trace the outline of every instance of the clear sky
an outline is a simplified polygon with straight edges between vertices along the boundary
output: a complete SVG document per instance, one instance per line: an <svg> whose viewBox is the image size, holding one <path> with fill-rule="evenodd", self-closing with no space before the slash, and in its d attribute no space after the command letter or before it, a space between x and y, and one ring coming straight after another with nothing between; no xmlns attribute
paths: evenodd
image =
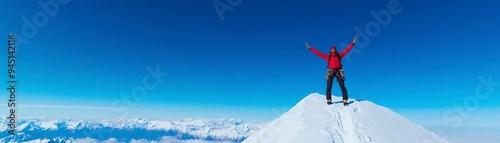
<svg viewBox="0 0 500 143"><path fill-rule="evenodd" d="M346 77L346 86L351 98L366 99L403 113L416 119L424 116L426 111L436 112L435 120L441 120L443 112L456 106L464 106L464 101L478 101L478 108L466 112L487 115L500 110L500 87L484 88L481 93L492 93L486 100L476 98L475 88L482 85L478 77L483 77L487 80L490 73L493 81L500 81L500 35L499 2L494 0L477 1L393 0L373 1L357 0L309 1L303 0L275 1L253 0L231 1L233 5L224 0L219 0L231 10L222 14L222 21L211 1L188 0L176 1L142 1L136 0L122 1L72 0L58 6L58 11L48 15L36 1L6 1L0 7L1 26L0 31L6 41L8 33L14 33L30 41L25 43L18 41L17 64L19 113L24 116L115 118L119 112L110 113L106 108L115 107L133 109L126 117L158 118L175 117L218 117L241 118L251 120L271 120L297 103L300 99L313 92L325 93L324 77L326 62L309 51L303 44L308 41L319 50L326 52L332 44L342 50L354 35L360 35L360 41L343 61ZM130 95L134 88L143 86L143 78L149 75L146 66L155 69L158 64L160 71L168 74L156 88L146 91L144 98L123 100L122 95ZM24 16L31 23L34 16L38 22L37 33L32 35L23 34ZM377 15L388 11L391 18L374 16L371 11ZM340 91L335 82L332 94L340 95ZM44 17L39 15L46 15L47 20L43 23ZM358 27L366 36L359 34ZM481 109L492 110L483 113ZM152 78L148 83L156 83ZM7 56L6 51L0 58Z"/></svg>

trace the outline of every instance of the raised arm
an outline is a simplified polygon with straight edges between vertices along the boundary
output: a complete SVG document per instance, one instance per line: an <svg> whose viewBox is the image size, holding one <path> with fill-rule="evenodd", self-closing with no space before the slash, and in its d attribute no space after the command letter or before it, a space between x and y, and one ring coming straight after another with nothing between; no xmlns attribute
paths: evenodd
<svg viewBox="0 0 500 143"><path fill-rule="evenodd" d="M309 48L313 53L322 58L325 60L328 60L328 55L325 54L317 50L309 45L309 42L305 42L307 43L305 44L307 48Z"/></svg>
<svg viewBox="0 0 500 143"><path fill-rule="evenodd" d="M342 59L351 49L352 49L356 42L358 38L357 36L354 36L352 43L345 49L339 54Z"/></svg>

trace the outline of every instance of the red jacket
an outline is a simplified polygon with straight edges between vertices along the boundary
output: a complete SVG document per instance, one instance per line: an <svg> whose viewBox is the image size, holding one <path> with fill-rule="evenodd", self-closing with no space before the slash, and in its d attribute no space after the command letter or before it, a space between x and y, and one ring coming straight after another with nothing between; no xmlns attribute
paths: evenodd
<svg viewBox="0 0 500 143"><path fill-rule="evenodd" d="M344 57L352 48L355 44L356 43L351 43L347 48L340 53L338 54L334 53L330 53L329 55L322 53L314 48L311 47L310 50L317 55L325 60L329 63L327 67L330 69L338 69L342 68L342 65L339 59ZM331 49L336 49L335 46L332 46L330 50L331 52ZM328 59L330 59L331 60L329 62ZM340 58L338 57L339 55L340 57ZM330 55L330 58L329 57Z"/></svg>

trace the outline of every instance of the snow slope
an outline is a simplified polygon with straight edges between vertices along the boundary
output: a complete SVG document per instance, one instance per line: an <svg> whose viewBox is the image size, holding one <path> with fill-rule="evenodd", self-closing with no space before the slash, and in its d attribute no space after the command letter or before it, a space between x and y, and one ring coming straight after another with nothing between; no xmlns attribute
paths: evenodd
<svg viewBox="0 0 500 143"><path fill-rule="evenodd" d="M348 107L344 107L340 102L327 106L325 96L315 93L309 95L303 99L286 113L277 119L273 121L266 127L255 133L250 135L243 143L333 143L366 143L370 142L383 143L445 143L446 141L440 137L422 127L417 125L400 115L387 108L380 106L368 101L358 100L351 99ZM340 101L342 98L333 96L333 101Z"/></svg>

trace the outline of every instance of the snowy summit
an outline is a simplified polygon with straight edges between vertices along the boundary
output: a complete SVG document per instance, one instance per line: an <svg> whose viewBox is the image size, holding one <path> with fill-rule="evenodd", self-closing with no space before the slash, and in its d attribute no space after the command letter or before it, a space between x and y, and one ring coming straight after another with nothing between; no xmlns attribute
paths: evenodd
<svg viewBox="0 0 500 143"><path fill-rule="evenodd" d="M307 96L287 112L277 119L273 121L266 127L255 133L250 135L243 143L369 143L373 142L382 143L401 143L405 142L426 143L444 143L448 142L442 138L387 108L380 106L368 101L349 99L349 106L343 106L340 97L333 97L334 104L330 105L326 104L325 96L315 93Z"/></svg>

